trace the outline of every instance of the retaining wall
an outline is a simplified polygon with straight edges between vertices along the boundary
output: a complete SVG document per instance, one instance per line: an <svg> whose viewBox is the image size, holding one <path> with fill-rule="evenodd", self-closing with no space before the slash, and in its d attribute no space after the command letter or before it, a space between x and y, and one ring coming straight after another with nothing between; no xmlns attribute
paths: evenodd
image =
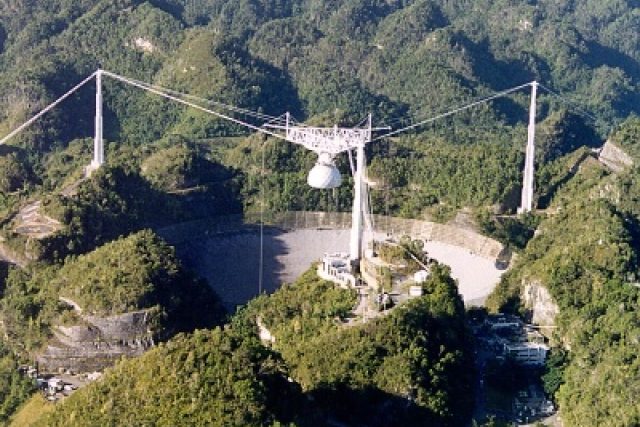
<svg viewBox="0 0 640 427"><path fill-rule="evenodd" d="M71 370L77 372L90 372L103 369L112 365L118 359L122 357L134 357L142 354L153 345L153 339L148 327L149 315L145 309L107 317L89 316L79 314L82 318L81 324L73 326L54 326L53 331L54 338L48 344L42 353L37 356L37 360L43 369L50 371L65 370ZM79 306L69 299L63 299L67 303L73 305L80 314Z"/></svg>
<svg viewBox="0 0 640 427"><path fill-rule="evenodd" d="M377 215L372 215L373 229L378 233L386 234L391 237L400 237L404 235L449 244L467 249L477 255L494 260L503 254L504 246L499 242L470 229L452 225L442 224L434 222ZM190 240L196 232L199 235L204 227L209 233L213 234L255 229L260 221L259 215L235 216L218 217L180 224L158 230L159 234L174 245ZM264 220L265 225L286 229L347 229L351 227L351 213L345 212L309 212L296 211L265 215Z"/></svg>

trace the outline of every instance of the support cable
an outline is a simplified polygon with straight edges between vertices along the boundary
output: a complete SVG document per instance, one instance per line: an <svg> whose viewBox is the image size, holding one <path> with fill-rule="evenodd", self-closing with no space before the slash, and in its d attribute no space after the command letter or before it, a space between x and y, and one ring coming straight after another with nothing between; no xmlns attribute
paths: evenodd
<svg viewBox="0 0 640 427"><path fill-rule="evenodd" d="M547 87L539 83L538 82L538 86L543 89L548 93L557 98L564 103L569 106L573 109L578 113L594 121L598 120L597 118L588 112L578 107L576 103L563 96Z"/></svg>
<svg viewBox="0 0 640 427"><path fill-rule="evenodd" d="M145 86L146 88L160 91L171 95L204 103L210 105L219 107L223 109L235 112L241 114L254 117L263 120L272 121L282 116L277 117L230 105L189 94L188 94L171 89L141 81L133 78L126 78L129 80L141 86Z"/></svg>
<svg viewBox="0 0 640 427"><path fill-rule="evenodd" d="M281 139L286 141L286 137L277 133L265 129L260 127L212 110L201 106L192 102L184 100L180 98L163 92L163 91L149 87L144 84L138 83L129 79L107 71L103 71L103 75L105 75L122 82L150 92L165 98L199 110L215 116L240 125L261 133Z"/></svg>
<svg viewBox="0 0 640 427"><path fill-rule="evenodd" d="M493 97L494 95L501 96L508 94L511 91L516 91L532 84L534 82L529 82L516 87L515 87L498 92L494 92L493 95L489 95L472 99L468 102L484 101L488 98ZM423 120L418 118L410 116L405 116L381 122L386 125L390 125L400 123L405 123L417 120ZM455 108L453 105L448 108ZM420 115L423 117L425 115Z"/></svg>
<svg viewBox="0 0 640 427"><path fill-rule="evenodd" d="M246 115L272 123L282 124L283 120L282 116L277 117L241 108L183 93L170 89L125 77L103 70L102 74L120 81L182 104L188 106L261 133L281 139L286 140L285 136L279 134L212 110L184 99L185 98L215 106L240 114ZM494 94L480 99L402 128L374 138L371 142L402 133L452 115L509 94L531 85L533 83L527 83ZM99 71L96 71L39 112L0 140L0 146L5 143L54 108L95 77ZM543 85L537 84L545 91L571 107L580 114L592 120L597 121L596 117L577 106L574 102ZM401 118L391 122L401 122L408 119ZM297 126L305 126L304 124L295 122Z"/></svg>
<svg viewBox="0 0 640 427"><path fill-rule="evenodd" d="M274 123L280 125L284 125L286 122L285 118L286 112L277 117L247 109L204 98L156 85L151 84L146 82L131 78L126 78L129 80L149 89L153 89L167 93L167 94L188 99L210 105L215 106L240 114L253 117L267 122L268 123ZM307 126L294 119L291 115L290 118L290 124L294 124L298 126Z"/></svg>
<svg viewBox="0 0 640 427"><path fill-rule="evenodd" d="M465 105L453 109L422 121L388 133L372 139L372 142L404 132L452 115L490 101L517 91L529 86L533 83L529 82L494 94L480 99Z"/></svg>
<svg viewBox="0 0 640 427"><path fill-rule="evenodd" d="M365 124L369 120L369 116L368 115L362 119L358 124L353 127L357 128L360 127Z"/></svg>
<svg viewBox="0 0 640 427"><path fill-rule="evenodd" d="M11 132L0 140L0 145L4 145L7 141L26 128L45 114L62 102L80 88L95 77L98 71L96 71L82 81L60 97L56 100L43 109L34 116L18 127Z"/></svg>

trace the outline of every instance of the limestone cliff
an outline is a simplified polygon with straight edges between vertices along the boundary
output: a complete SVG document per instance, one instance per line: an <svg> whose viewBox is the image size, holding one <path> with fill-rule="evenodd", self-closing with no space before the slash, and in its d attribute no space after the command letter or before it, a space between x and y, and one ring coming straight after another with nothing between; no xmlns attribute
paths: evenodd
<svg viewBox="0 0 640 427"><path fill-rule="evenodd" d="M531 322L541 326L554 326L556 317L559 311L559 309L546 287L540 281L535 281L523 282L522 295L522 301L525 307L529 312Z"/></svg>
<svg viewBox="0 0 640 427"><path fill-rule="evenodd" d="M72 306L79 320L72 326L64 326L60 325L53 328L53 337L42 353L37 356L37 360L42 369L49 371L68 370L76 372L85 372L100 371L114 364L116 360L122 357L132 357L139 356L150 347L154 345L153 336L149 328L151 320L148 310L137 311L106 317L83 315L82 309L76 304L65 298L63 301Z"/></svg>
<svg viewBox="0 0 640 427"><path fill-rule="evenodd" d="M610 141L607 141L603 147L599 155L599 161L604 164L615 172L621 172L633 165L633 160L622 148Z"/></svg>

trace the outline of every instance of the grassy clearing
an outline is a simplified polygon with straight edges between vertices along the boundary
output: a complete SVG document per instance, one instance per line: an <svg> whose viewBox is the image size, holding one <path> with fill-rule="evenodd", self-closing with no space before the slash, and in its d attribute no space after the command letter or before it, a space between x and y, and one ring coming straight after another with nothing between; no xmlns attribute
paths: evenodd
<svg viewBox="0 0 640 427"><path fill-rule="evenodd" d="M56 406L46 401L39 392L26 402L16 413L10 421L10 427L28 427L34 425L36 421L46 414L53 411Z"/></svg>

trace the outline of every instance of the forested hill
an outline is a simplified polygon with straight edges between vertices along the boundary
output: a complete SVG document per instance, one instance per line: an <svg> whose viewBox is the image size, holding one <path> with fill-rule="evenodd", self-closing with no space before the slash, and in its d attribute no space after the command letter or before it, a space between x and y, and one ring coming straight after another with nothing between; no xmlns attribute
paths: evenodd
<svg viewBox="0 0 640 427"><path fill-rule="evenodd" d="M281 288L271 295L259 297L234 316L227 326L209 331L197 331L189 336L179 336L136 359L122 362L106 372L103 379L90 385L57 406L53 414L34 421L34 425L51 426L84 425L185 425L256 426L260 425L315 426L343 425L358 426L411 426L458 427L467 423L473 401L470 338L464 323L464 307L447 267L434 267L434 273L425 285L425 296L415 299L390 314L365 324L357 323L348 326L344 323L356 299L355 293L319 279L312 268L294 283ZM259 342L257 325L266 325L274 336L272 343Z"/></svg>
<svg viewBox="0 0 640 427"><path fill-rule="evenodd" d="M571 100L570 105L543 89L538 100L536 195L539 207L550 207L549 217L495 218L489 212L514 213L519 197L529 95L525 90L397 138L386 138L367 147L374 213L447 220L460 208L475 208L483 227L524 251L492 300L494 307L516 310L522 283L533 277L547 286L559 305L558 341L573 352L559 363L555 394L568 426L638 424L638 411L624 405L638 395L638 212L637 168L615 176L594 160L588 147L598 147L623 120L628 124L613 135L634 156L640 107L640 0L29 0L0 1L0 133L1 137L100 67L136 79L275 116L287 111L308 124L354 126L372 112L375 124L399 127L481 97L536 79ZM0 377L11 385L0 396L0 422L4 422L32 390L16 373L17 358L29 359L23 337L31 336L34 350L48 339L49 320L71 311L56 298L73 296L104 316L119 302L123 309L188 306L165 289L169 280L147 281L174 271L177 264L160 240L146 233L113 242L140 229L211 216L257 210L350 210L351 178L334 192L309 189L305 177L316 156L288 143L248 135L246 130L107 79L104 84L106 165L87 179L82 169L90 162L94 121L94 87L91 83L0 149L0 250L29 268L0 266L0 325L15 326L13 338L0 344ZM316 420L387 425L386 419L432 420L431 425L461 425L469 415L473 392L472 363L462 301L445 269L427 285L425 298L368 326L347 328L340 324L354 297L303 277L297 285L255 300L225 328L180 335L138 359L121 362L100 381L75 395L40 423L65 426L82 416L96 424L195 424L256 425L273 422L319 425ZM128 274L105 275L93 296L66 282L111 269L109 253L132 254L139 254L123 266L140 265L135 289L112 292L113 283ZM20 232L20 219L34 216L53 225L46 237ZM274 331L278 343L267 349L256 336L259 320ZM295 332L310 338L296 346L291 341ZM344 156L335 159L340 169L349 170ZM166 331L190 330L171 323ZM307 419L308 401L317 403ZM542 231L529 241L539 221ZM377 408L364 414L351 408Z"/></svg>
<svg viewBox="0 0 640 427"><path fill-rule="evenodd" d="M634 153L634 166L618 174L611 174L601 165L595 162L585 164L574 178L558 193L552 205L555 214L543 220L535 236L490 299L489 305L506 311L518 308L524 312L531 311L533 305L525 303L525 287L545 287L558 309L553 337L559 349L554 351L550 370L547 376L547 391L555 395L566 426L637 426L640 422L639 388L640 362L638 347L640 340L640 286L638 282L640 229L640 208L638 201L640 194L637 148L640 141L640 120L635 118L627 121L611 139L630 153Z"/></svg>
<svg viewBox="0 0 640 427"><path fill-rule="evenodd" d="M0 135L5 133L99 67L196 95L278 116L290 110L297 119L324 125L355 125L370 111L376 124L402 125L487 94L536 79L559 92L596 117L595 123L545 91L540 96L541 160L550 161L582 145L598 146L618 122L640 109L640 47L638 1L608 0L604 1L372 0L325 1L315 0L217 0L95 1L13 0L0 3ZM420 140L387 141L372 148L373 170L385 185L397 188L396 196L374 194L373 208L407 216L420 216L425 206L484 206L501 203L511 211L517 198L528 94L521 92L422 129ZM144 158L148 153L130 151L158 141L172 144L176 137L211 145L223 164L255 176L260 157L255 140L221 144L216 138L247 134L244 130L107 79L105 86L106 114L107 162L112 162L123 149L127 160ZM49 178L52 159L72 156L76 171L81 167L77 146L88 161L88 141L80 142L71 153L63 150L93 133L93 89L90 84L0 151L2 205L8 205L4 193L43 185L46 191L56 188ZM350 189L347 185L336 194L336 202L304 187L305 174L314 157L299 148L268 142L267 181L263 187L269 210L348 209ZM241 191L245 209L254 208L258 184L249 177ZM541 172L536 187L547 190L549 173ZM447 161L429 164L432 151L436 151ZM75 170L67 165L58 174Z"/></svg>
<svg viewBox="0 0 640 427"><path fill-rule="evenodd" d="M327 1L313 0L214 0L96 1L12 0L0 4L0 84L2 120L5 129L98 67L169 86L187 92L278 114L290 109L301 118L319 116L356 121L371 110L378 121L406 115L426 115L473 97L536 79L572 97L576 102L597 113L603 127L639 108L640 50L638 2L633 0L490 1L360 0ZM166 111L145 96L116 87L109 89L108 101L113 117L108 121L112 138L138 142L154 140L170 129L188 129L200 136L219 134L222 126L174 108ZM58 138L90 134L91 122L89 109L71 103L47 122L48 143ZM523 111L506 102L496 112L518 120ZM66 125L51 128L54 123Z"/></svg>

